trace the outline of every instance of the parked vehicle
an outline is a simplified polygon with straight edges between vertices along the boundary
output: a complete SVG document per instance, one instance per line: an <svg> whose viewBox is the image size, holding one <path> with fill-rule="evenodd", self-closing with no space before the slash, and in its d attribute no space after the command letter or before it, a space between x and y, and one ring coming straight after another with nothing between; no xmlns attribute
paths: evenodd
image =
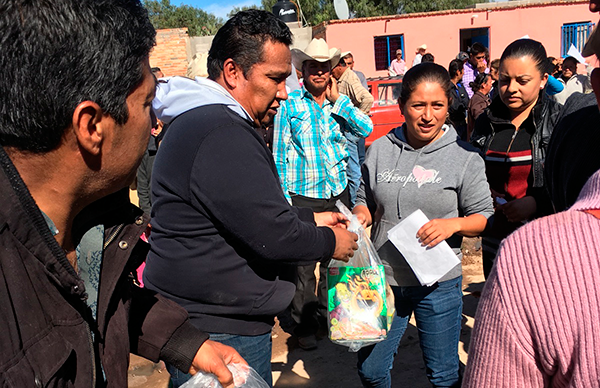
<svg viewBox="0 0 600 388"><path fill-rule="evenodd" d="M370 113L373 124L373 132L365 139L367 148L372 142L378 138L386 135L390 130L403 124L405 120L399 109L398 100L402 86L402 77L379 77L375 78L368 78L367 83L374 100Z"/></svg>

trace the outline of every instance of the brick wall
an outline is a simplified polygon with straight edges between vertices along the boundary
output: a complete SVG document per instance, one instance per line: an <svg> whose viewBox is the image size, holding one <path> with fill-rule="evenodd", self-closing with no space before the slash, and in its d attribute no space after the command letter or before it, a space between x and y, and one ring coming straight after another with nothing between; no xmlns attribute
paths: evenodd
<svg viewBox="0 0 600 388"><path fill-rule="evenodd" d="M178 28L176 29L167 29L157 30L156 41L156 45L150 54L150 63L151 67L160 67L165 76L173 76L177 75L186 76L188 61L188 54L187 54L189 43L188 28Z"/></svg>

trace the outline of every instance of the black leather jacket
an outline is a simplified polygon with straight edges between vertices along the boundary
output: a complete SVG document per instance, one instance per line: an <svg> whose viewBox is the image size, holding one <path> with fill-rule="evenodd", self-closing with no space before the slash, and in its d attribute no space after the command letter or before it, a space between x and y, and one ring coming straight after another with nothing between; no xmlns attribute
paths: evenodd
<svg viewBox="0 0 600 388"><path fill-rule="evenodd" d="M84 283L69 263L63 251L52 235L37 205L4 150L0 147L0 256L0 388L45 387L126 387L129 353L135 353L155 361L162 358L183 370L188 370L198 349L208 336L191 325L185 310L151 291L133 286L130 273L141 264L148 250L147 244L141 241L140 237L149 219L139 209L129 203L127 189L106 197L87 207L75 219L73 234L100 223L105 224L105 237L98 298L97 320L93 319L85 301L86 296Z"/></svg>
<svg viewBox="0 0 600 388"><path fill-rule="evenodd" d="M544 163L548 146L552 133L560 115L561 105L549 99L543 91L542 91L538 100L532 111L535 127L535 131L531 138L533 187L538 188L544 187ZM474 130L471 139L471 144L478 148L482 157L486 154L493 139L495 134L502 126L513 125L510 119L509 110L499 97L496 97L484 113L480 115L476 121Z"/></svg>

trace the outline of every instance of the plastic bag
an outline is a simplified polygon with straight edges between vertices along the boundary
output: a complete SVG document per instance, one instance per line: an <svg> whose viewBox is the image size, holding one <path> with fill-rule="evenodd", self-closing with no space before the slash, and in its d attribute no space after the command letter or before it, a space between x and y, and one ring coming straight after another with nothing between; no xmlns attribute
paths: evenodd
<svg viewBox="0 0 600 388"><path fill-rule="evenodd" d="M236 388L269 388L269 386L255 370L247 365L233 363L226 365L233 375L234 383ZM182 388L222 388L222 386L215 375L209 373L199 372L180 387Z"/></svg>
<svg viewBox="0 0 600 388"><path fill-rule="evenodd" d="M385 278L384 267L371 241L357 218L338 200L336 205L340 210L351 222L348 230L358 234L358 249L347 263L335 260L330 261L327 273L328 297L328 317L329 337L332 342L349 347L350 351L357 352L360 348L385 340L395 314L393 294Z"/></svg>

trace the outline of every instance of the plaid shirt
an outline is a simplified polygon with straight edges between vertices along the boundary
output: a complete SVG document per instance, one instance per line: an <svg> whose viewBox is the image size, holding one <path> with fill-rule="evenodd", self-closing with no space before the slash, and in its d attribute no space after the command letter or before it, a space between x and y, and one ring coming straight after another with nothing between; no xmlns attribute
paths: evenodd
<svg viewBox="0 0 600 388"><path fill-rule="evenodd" d="M474 93L470 87L470 83L474 81L476 77L479 73L478 69L473 66L468 60L464 65L464 71L462 79L463 86L464 86L470 99ZM489 74L489 68L486 68L484 72Z"/></svg>
<svg viewBox="0 0 600 388"><path fill-rule="evenodd" d="M345 133L349 136L366 137L371 133L373 126L370 118L353 105L350 99L344 95L340 95L335 104L326 99L321 108L312 95L303 87L289 94L288 100L283 102L275 118L273 149L273 154L285 196L291 204L290 193L318 199L328 199L341 193L348 184L346 169L349 155L346 145Z"/></svg>

